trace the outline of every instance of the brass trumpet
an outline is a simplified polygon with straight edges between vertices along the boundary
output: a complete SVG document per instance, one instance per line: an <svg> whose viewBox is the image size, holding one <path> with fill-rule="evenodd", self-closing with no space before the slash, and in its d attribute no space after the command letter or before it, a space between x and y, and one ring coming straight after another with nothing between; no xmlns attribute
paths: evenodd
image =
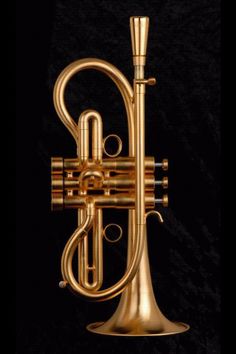
<svg viewBox="0 0 236 354"><path fill-rule="evenodd" d="M148 215L155 214L161 223L163 220L161 214L153 209L158 202L164 206L168 206L168 198L166 194L160 199L156 199L154 193L155 185L161 185L165 188L169 187L167 176L161 181L155 181L154 172L156 167L161 167L165 172L168 168L168 159L156 164L154 158L145 156L145 95L146 85L154 85L157 81L153 78L145 79L144 72L146 61L146 56L149 22L149 17L130 17L130 24L134 71L133 89L123 74L111 64L103 60L91 58L81 59L72 63L63 70L57 79L54 90L54 103L57 114L75 140L77 147L77 157L72 159L52 158L52 210L60 210L67 208L78 209L78 226L66 244L61 259L61 271L63 280L58 284L62 288L67 287L77 294L90 300L101 301L110 299L122 293L119 305L112 317L105 322L92 323L86 327L89 331L101 334L127 336L156 336L180 333L189 329L188 325L181 322L171 322L161 313L154 296L151 280L147 247L146 222ZM106 151L105 144L109 137L103 138L103 125L101 116L97 111L89 109L83 112L80 116L77 124L68 112L64 100L64 95L66 86L71 77L80 71L93 69L103 72L116 84L123 98L127 114L129 138L129 155L125 157L118 156L122 148L122 141L117 135L111 135L118 142L118 149L115 154L110 154ZM128 250L126 271L122 278L114 285L106 289L101 289L103 282L103 241L107 236L107 228L115 224L111 224L103 228L103 213L105 208L119 208L128 209ZM78 276L74 275L72 261L76 252L78 252ZM89 238L91 238L93 260L89 263ZM89 143L90 128L92 132L92 144ZM120 238L123 230L117 225L120 233Z"/></svg>

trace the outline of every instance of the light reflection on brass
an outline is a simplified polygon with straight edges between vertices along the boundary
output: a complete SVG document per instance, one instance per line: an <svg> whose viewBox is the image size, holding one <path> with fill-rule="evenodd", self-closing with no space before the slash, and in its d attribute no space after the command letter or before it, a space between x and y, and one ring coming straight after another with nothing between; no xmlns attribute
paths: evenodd
<svg viewBox="0 0 236 354"><path fill-rule="evenodd" d="M164 206L168 206L168 195L156 199L154 192L156 186L160 185L164 188L168 187L168 177L155 181L154 175L155 167L161 167L165 172L168 168L168 160L164 159L161 163L155 163L154 158L145 156L145 97L146 85L153 85L157 82L155 78L145 78L144 73L145 66L149 24L149 18L140 16L130 17L130 24L134 70L133 90L123 74L111 64L103 60L92 58L81 59L72 63L63 70L57 79L54 89L54 103L58 116L72 135L76 143L77 157L64 159L60 157L52 158L52 210L76 209L78 217L78 226L66 244L62 255L61 264L62 280L59 285L62 289L67 287L81 296L93 301L105 301L122 293L118 308L110 319L105 322L96 322L86 327L89 331L101 334L125 336L156 336L180 333L188 330L189 326L181 322L170 322L161 312L155 299L151 281L147 245L146 220L149 215L155 214L160 222L164 222L160 213L154 210L155 203L160 203ZM66 87L70 79L78 72L89 69L95 69L107 75L116 85L123 98L127 116L129 144L129 153L127 157L118 156L121 151L122 143L121 139L114 134L108 136L117 138L118 150L113 154L108 154L104 146L108 138L103 138L103 124L101 116L97 111L90 109L82 112L77 124L66 108L64 97ZM103 279L103 239L108 239L107 230L111 225L116 225L120 231L119 239L123 232L118 224L109 224L103 228L103 212L110 208L121 209L127 209L129 215L127 236L128 242L127 265L125 273L118 282L106 289L102 289ZM72 264L75 251L78 255L78 273L76 276ZM89 247L92 247L92 261L89 261ZM89 141L90 129L92 134L91 143L91 152ZM105 153L108 157L104 158Z"/></svg>

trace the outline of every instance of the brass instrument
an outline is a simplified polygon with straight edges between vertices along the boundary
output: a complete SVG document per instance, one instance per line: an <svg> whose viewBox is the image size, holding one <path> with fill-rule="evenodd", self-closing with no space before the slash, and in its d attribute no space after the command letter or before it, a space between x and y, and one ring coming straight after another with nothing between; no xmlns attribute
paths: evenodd
<svg viewBox="0 0 236 354"><path fill-rule="evenodd" d="M78 226L66 244L61 259L61 270L63 279L59 284L60 288L68 287L74 292L87 299L97 301L102 301L110 299L122 293L118 308L110 319L105 322L99 322L88 325L87 329L92 332L109 335L130 336L155 336L181 333L189 329L189 325L179 322L171 322L163 315L157 305L152 288L147 247L146 222L148 215L155 214L161 223L163 220L161 214L154 210L155 204L160 203L164 206L168 206L168 198L166 194L160 199L156 199L154 193L155 185L161 185L165 188L169 187L167 176L161 181L155 181L154 172L156 167L161 167L165 172L168 168L168 159L156 164L154 158L145 156L145 95L146 85L154 85L157 81L153 78L145 79L144 73L149 25L149 17L130 17L130 25L133 56L134 74L133 89L122 73L111 64L103 60L91 58L81 59L72 63L63 70L57 79L54 90L54 104L58 115L75 140L77 147L77 157L64 159L60 157L52 158L52 210L60 210L67 208L77 209L78 213ZM116 84L123 98L127 114L129 138L129 155L125 157L118 156L122 148L122 141L118 136L113 134L104 139L101 115L97 111L90 109L83 112L76 123L68 112L64 100L65 88L72 76L81 70L93 69L103 72ZM114 285L106 289L101 289L103 282L103 240L107 237L107 228L117 225L121 238L122 230L119 225L113 224L103 227L103 213L105 208L122 208L128 210L128 250L126 271L122 278ZM109 137L116 139L118 144L118 150L114 155L107 153L105 145ZM78 276L74 275L72 262L76 251L78 256ZM92 244L92 265L89 261L89 244ZM91 145L89 141L90 128L92 132ZM103 158L104 153L108 156Z"/></svg>

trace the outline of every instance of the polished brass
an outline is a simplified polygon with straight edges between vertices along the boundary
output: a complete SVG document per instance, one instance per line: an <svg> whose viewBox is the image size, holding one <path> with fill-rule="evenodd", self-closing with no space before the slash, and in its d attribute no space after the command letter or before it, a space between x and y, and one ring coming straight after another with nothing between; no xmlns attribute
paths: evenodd
<svg viewBox="0 0 236 354"><path fill-rule="evenodd" d="M111 223L107 225L106 226L103 231L103 234L106 240L111 243L115 243L119 241L121 238L123 234L123 231L120 225L112 223ZM107 231L110 227L114 227L115 226L117 227L119 231L119 236L114 239L109 238L108 233L107 235L108 231Z"/></svg>
<svg viewBox="0 0 236 354"><path fill-rule="evenodd" d="M89 197L93 199L95 203L96 207L103 208L110 208L135 209L136 200L135 199L135 194L127 193L116 193L118 194L106 195L107 194L101 195L89 195ZM63 193L53 192L52 195L52 210L72 209L85 208L87 203L88 195L67 195L63 196ZM151 193L146 193L145 198L145 204L148 209L154 208L155 202L154 195ZM162 198L160 202L163 206L167 206L167 201Z"/></svg>
<svg viewBox="0 0 236 354"><path fill-rule="evenodd" d="M118 175L114 177L107 176L109 177L104 176L104 177L96 187L96 189L105 189L125 191L130 190L135 188L135 180L133 175L126 176L123 174ZM82 187L82 181L77 177L71 176L73 177L64 177L64 179L62 175L52 175L52 191L59 192L65 190L77 190ZM145 175L145 191L153 191L155 186L155 180L153 175ZM87 190L94 190L94 184L93 180L88 180L86 186ZM165 177L160 181L163 188L167 188L168 180L167 181Z"/></svg>
<svg viewBox="0 0 236 354"><path fill-rule="evenodd" d="M166 194L164 194L162 198L162 203L164 207L168 207L168 203L169 203L168 199L168 195Z"/></svg>
<svg viewBox="0 0 236 354"><path fill-rule="evenodd" d="M168 169L168 159L163 159L162 164L162 169L165 171L169 170Z"/></svg>
<svg viewBox="0 0 236 354"><path fill-rule="evenodd" d="M168 177L155 181L154 173L156 167L160 167L166 172L168 168L168 160L164 159L159 163L155 163L154 158L145 156L145 97L146 85L156 85L156 78L145 78L144 71L146 60L149 23L149 17L136 16L130 18L130 25L134 71L133 89L122 73L111 64L103 60L92 58L81 59L74 62L65 68L57 79L54 90L54 103L58 116L72 135L76 143L77 157L64 159L60 157L52 158L52 210L73 209L77 210L78 221L76 229L66 244L62 254L61 263L62 281L58 284L62 288L67 287L83 297L93 301L102 301L110 299L122 293L119 305L112 317L105 322L98 322L88 325L87 329L92 332L109 335L130 336L156 336L180 333L188 330L189 326L180 322L171 322L161 313L154 296L151 280L148 257L146 227L146 223L148 215L156 215L162 224L163 220L161 213L154 210L155 204L161 204L168 207L168 197L165 193L162 198L155 198L155 186L160 185L164 188L168 188ZM80 114L77 124L72 117L66 107L64 96L66 87L71 77L82 70L95 69L107 75L117 86L122 96L126 110L128 123L129 153L126 157L118 156L122 149L122 141L119 136L112 134L104 138L102 117L96 110L88 109ZM103 241L116 242L122 237L123 231L120 225L110 224L103 226L103 213L109 208L128 209L128 228L127 237L128 243L127 266L125 273L118 282L106 289L101 289L103 284ZM116 139L118 147L116 153L108 153L106 146L111 138ZM114 239L109 238L109 230L112 226L119 229L118 237ZM78 268L76 273L73 267L73 259L76 251L78 256ZM89 259L89 250L92 246L92 260ZM90 144L90 129L92 136ZM104 154L109 157L104 158Z"/></svg>
<svg viewBox="0 0 236 354"><path fill-rule="evenodd" d="M168 179L168 177L163 177L162 182L162 187L165 189L169 188L168 187L168 182L169 184Z"/></svg>
<svg viewBox="0 0 236 354"><path fill-rule="evenodd" d="M122 149L122 141L118 135L115 134L111 134L107 136L103 141L103 146L104 152L107 156L112 157L117 157L120 153ZM109 138L114 138L116 139L118 144L118 148L116 152L112 154L107 152L106 147L106 143L108 139L111 139Z"/></svg>
<svg viewBox="0 0 236 354"><path fill-rule="evenodd" d="M134 157L117 157L116 159L110 158L104 158L101 164L97 165L90 158L87 162L88 169L99 168L103 171L118 172L120 173L125 172L134 172L135 168L135 164ZM83 166L78 158L71 159L55 158L53 157L51 160L52 175L55 174L62 174L70 172L80 172L83 170ZM145 157L145 172L153 174L155 170L155 163L153 157Z"/></svg>

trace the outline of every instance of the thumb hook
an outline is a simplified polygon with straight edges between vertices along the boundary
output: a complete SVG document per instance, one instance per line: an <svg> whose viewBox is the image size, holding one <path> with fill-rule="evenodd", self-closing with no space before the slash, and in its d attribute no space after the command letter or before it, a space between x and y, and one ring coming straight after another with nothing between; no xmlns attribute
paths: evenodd
<svg viewBox="0 0 236 354"><path fill-rule="evenodd" d="M157 216L160 223L163 223L164 221L162 217L161 213L155 210L152 210L148 212L145 214L146 220L148 216L154 214L152 215L156 215Z"/></svg>

